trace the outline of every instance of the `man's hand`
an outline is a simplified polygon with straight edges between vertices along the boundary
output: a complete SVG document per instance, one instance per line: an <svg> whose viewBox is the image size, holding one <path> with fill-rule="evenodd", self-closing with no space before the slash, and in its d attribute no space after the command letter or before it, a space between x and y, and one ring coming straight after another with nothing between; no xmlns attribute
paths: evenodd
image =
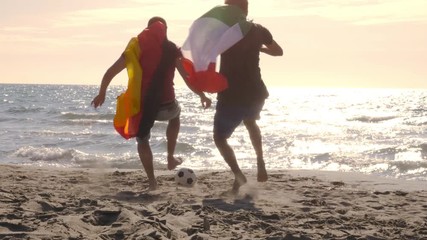
<svg viewBox="0 0 427 240"><path fill-rule="evenodd" d="M98 107L102 106L103 102L104 104L105 98L105 94L100 94L96 96L91 103L91 105L93 105L95 109Z"/></svg>
<svg viewBox="0 0 427 240"><path fill-rule="evenodd" d="M93 100L90 105L93 105L95 109L99 107L104 103L106 94L107 88L114 77L119 73L126 68L126 60L124 54L123 52L113 65L109 67L105 73L101 82L99 93Z"/></svg>
<svg viewBox="0 0 427 240"><path fill-rule="evenodd" d="M210 108L212 103L211 99L207 98L204 94L200 96L202 105L204 109Z"/></svg>

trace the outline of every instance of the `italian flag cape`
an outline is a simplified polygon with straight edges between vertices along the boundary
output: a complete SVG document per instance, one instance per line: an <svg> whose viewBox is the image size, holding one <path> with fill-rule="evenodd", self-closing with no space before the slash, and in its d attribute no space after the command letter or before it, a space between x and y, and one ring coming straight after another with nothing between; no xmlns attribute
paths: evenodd
<svg viewBox="0 0 427 240"><path fill-rule="evenodd" d="M116 113L114 119L114 127L119 134L126 139L134 137L140 133L144 135L148 133L153 125L161 100L161 88L163 83L165 68L167 66L166 57L163 53L165 41L167 40L166 35L166 28L160 21L152 24L136 37L132 38L129 42L124 52L128 77L128 86L126 91L120 95L117 99Z"/></svg>
<svg viewBox="0 0 427 240"><path fill-rule="evenodd" d="M225 90L228 86L226 78L216 71L216 61L219 55L224 52L244 37L249 31L252 25L246 18L243 12L239 7L231 5L223 5L215 7L196 20L192 25L190 29L189 34L181 49L183 55L182 64L184 68L189 75L187 79L187 83L196 90L200 91L213 93Z"/></svg>

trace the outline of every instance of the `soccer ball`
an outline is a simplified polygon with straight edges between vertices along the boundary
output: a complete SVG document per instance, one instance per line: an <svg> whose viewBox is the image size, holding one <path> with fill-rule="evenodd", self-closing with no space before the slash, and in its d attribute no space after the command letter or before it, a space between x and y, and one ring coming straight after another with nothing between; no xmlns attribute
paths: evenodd
<svg viewBox="0 0 427 240"><path fill-rule="evenodd" d="M175 178L175 182L179 185L187 187L193 187L197 180L197 178L193 170L188 168L180 168L176 173Z"/></svg>

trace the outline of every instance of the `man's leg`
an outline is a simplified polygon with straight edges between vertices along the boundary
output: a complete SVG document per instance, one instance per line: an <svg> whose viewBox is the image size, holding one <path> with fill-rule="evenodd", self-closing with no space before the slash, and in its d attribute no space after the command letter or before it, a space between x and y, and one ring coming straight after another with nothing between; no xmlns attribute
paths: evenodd
<svg viewBox="0 0 427 240"><path fill-rule="evenodd" d="M154 175L153 161L153 157L151 149L149 143L149 139L145 140L138 141L138 152L141 162L142 163L148 178L149 184L149 190L155 190L157 187L157 182Z"/></svg>
<svg viewBox="0 0 427 240"><path fill-rule="evenodd" d="M166 133L167 139L167 153L168 169L171 170L175 169L176 167L182 163L182 161L180 158L176 158L174 157L174 153L177 141L177 139L180 127L180 119L179 114L177 117L170 120L169 120Z"/></svg>
<svg viewBox="0 0 427 240"><path fill-rule="evenodd" d="M256 122L256 120L245 120L243 121L249 133L251 141L257 157L257 181L260 182L266 182L268 179L268 175L265 167L265 163L263 158L262 139L261 132L259 127Z"/></svg>
<svg viewBox="0 0 427 240"><path fill-rule="evenodd" d="M214 133L214 140L217 147L224 159L231 169L235 177L235 179L232 190L235 194L236 193L238 192L239 188L247 182L246 178L239 167L233 150L229 145L226 138L218 136L218 134Z"/></svg>

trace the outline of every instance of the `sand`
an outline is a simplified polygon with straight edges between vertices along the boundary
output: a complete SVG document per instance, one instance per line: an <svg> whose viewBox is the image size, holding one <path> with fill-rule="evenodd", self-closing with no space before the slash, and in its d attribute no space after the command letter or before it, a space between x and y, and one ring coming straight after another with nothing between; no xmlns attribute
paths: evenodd
<svg viewBox="0 0 427 240"><path fill-rule="evenodd" d="M28 166L0 165L0 239L372 239L427 239L427 182L407 181L368 176L360 174L311 171L271 171L268 183L257 183L255 172L246 171L249 182L243 187L238 195L229 195L228 191L233 181L231 173L227 171L197 171L198 180L197 185L192 188L177 187L174 181L174 171L156 171L160 189L150 192L145 190L147 183L143 170L85 169L41 168Z"/></svg>

